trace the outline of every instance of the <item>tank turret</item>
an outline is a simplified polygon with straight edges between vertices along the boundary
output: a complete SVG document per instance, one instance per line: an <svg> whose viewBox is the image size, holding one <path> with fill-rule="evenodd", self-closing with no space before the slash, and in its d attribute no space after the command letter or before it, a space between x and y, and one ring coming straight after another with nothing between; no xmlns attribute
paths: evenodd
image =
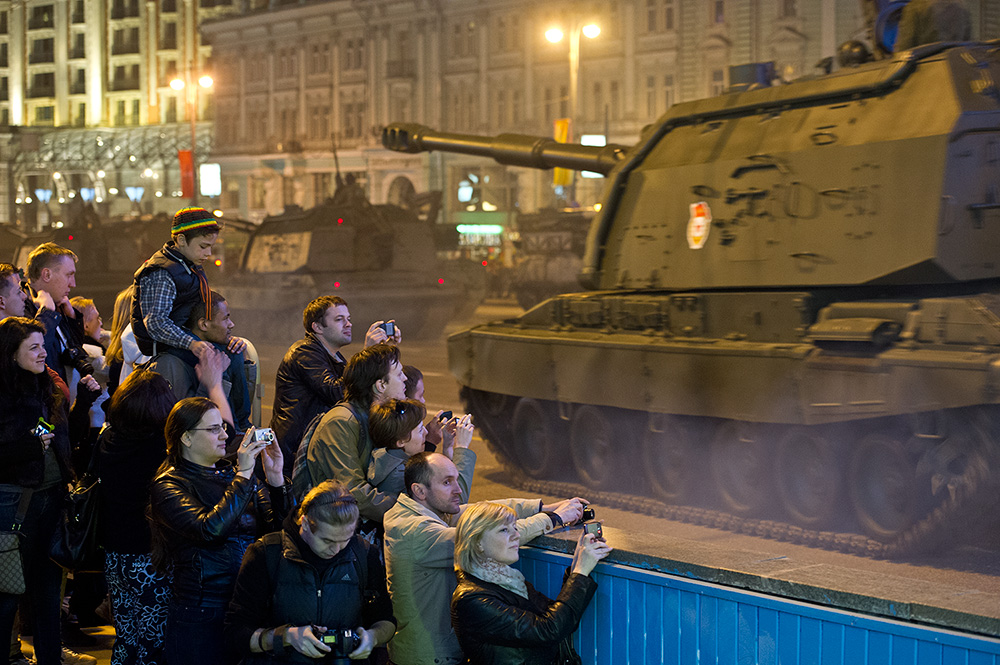
<svg viewBox="0 0 1000 665"><path fill-rule="evenodd" d="M1000 200L1000 48L992 44L933 44L824 76L675 105L626 150L555 146L558 155L545 160L548 139L478 138L393 126L400 148L483 154L513 165L582 168L608 174L601 207L589 229L581 279L588 291L555 297L512 319L456 333L448 340L451 366L487 439L527 489L580 496L644 511L866 554L893 555L968 538L982 508L1000 487Z"/></svg>

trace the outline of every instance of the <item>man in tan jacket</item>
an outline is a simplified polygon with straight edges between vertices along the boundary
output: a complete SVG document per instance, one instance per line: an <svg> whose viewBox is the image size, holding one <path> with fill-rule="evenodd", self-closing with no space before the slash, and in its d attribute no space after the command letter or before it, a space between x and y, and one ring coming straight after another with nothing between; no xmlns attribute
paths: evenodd
<svg viewBox="0 0 1000 665"><path fill-rule="evenodd" d="M451 596L456 586L454 567L455 524L464 509L475 461L474 452L456 446L453 461L438 453L420 453L408 459L405 470L406 491L385 515L385 553L389 590L397 623L397 631L388 648L391 661L396 665L444 665L461 663L464 658L451 626L450 613ZM518 517L517 526L523 543L557 527L577 521L582 517L583 499L575 498L544 506L540 500L508 499L500 501L513 509Z"/></svg>

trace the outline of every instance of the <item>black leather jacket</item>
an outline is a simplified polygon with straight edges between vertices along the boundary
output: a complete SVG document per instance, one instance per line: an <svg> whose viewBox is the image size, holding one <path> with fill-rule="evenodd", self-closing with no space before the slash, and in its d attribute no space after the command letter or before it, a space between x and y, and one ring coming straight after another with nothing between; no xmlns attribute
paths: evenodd
<svg viewBox="0 0 1000 665"><path fill-rule="evenodd" d="M343 398L343 393L338 381L342 375L346 362L339 353L334 358L312 332L291 346L280 363L275 380L275 396L270 424L283 451L286 469L285 473L290 476L296 450L307 427L314 417L329 410Z"/></svg>
<svg viewBox="0 0 1000 665"><path fill-rule="evenodd" d="M254 477L247 479L236 475L232 466L222 460L215 468L204 467L184 459L155 478L150 490L151 524L154 535L154 550L163 550L173 568L173 602L188 607L215 608L228 606L245 549L262 535L280 529L282 521L292 505L288 482L279 488L269 487Z"/></svg>
<svg viewBox="0 0 1000 665"><path fill-rule="evenodd" d="M457 571L458 583L451 603L452 623L463 651L471 665L548 665L559 662L560 644L567 640L562 649L570 649L568 642L596 590L596 582L586 575L568 574L556 600L550 600L527 583L528 599L499 586L462 571Z"/></svg>

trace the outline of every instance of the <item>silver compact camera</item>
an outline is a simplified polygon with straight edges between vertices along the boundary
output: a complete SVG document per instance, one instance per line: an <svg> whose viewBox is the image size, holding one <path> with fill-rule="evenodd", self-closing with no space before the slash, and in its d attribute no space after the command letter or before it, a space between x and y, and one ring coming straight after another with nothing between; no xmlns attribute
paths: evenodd
<svg viewBox="0 0 1000 665"><path fill-rule="evenodd" d="M254 442L264 442L267 444L271 444L276 440L272 429L268 428L262 428L254 430Z"/></svg>

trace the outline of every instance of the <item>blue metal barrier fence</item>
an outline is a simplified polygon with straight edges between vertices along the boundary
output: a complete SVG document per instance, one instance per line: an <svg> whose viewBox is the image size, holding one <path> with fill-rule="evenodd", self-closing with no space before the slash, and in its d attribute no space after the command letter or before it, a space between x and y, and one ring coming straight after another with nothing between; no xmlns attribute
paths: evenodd
<svg viewBox="0 0 1000 665"><path fill-rule="evenodd" d="M905 622L869 616L626 566L601 563L593 574L600 587L573 640L585 665L668 664L697 665L1000 665L1000 640ZM550 597L557 595L571 557L566 554L525 547L518 567L536 588Z"/></svg>

